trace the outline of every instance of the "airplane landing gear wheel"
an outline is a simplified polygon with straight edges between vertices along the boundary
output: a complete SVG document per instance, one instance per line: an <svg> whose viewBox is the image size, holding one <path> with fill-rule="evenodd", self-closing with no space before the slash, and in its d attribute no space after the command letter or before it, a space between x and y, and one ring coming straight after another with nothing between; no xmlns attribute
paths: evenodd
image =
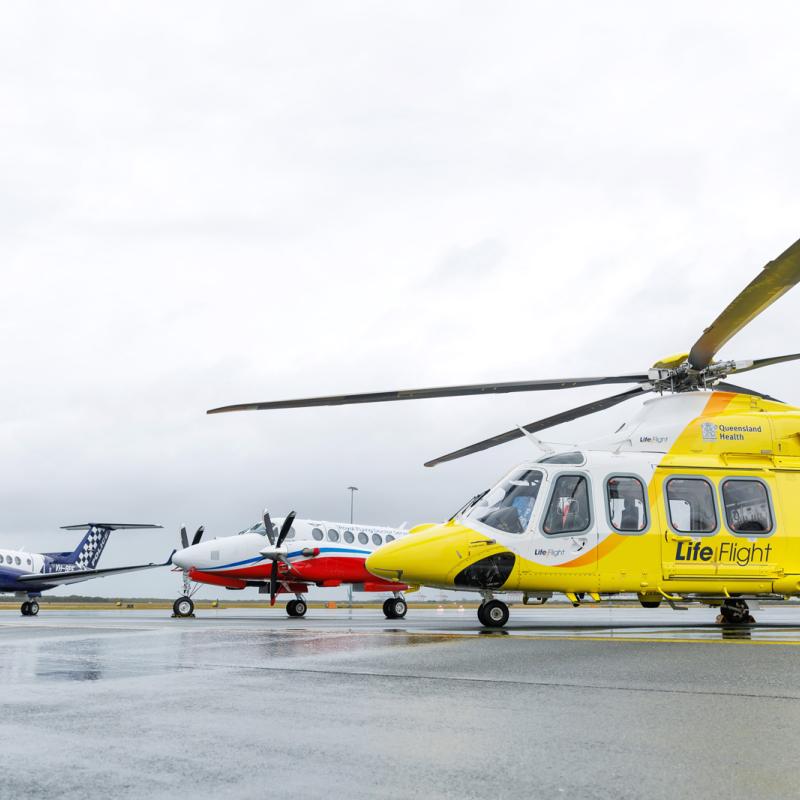
<svg viewBox="0 0 800 800"><path fill-rule="evenodd" d="M33 600L28 603L29 608L27 613L31 616L37 616L39 612L39 605L37 601Z"/></svg>
<svg viewBox="0 0 800 800"><path fill-rule="evenodd" d="M295 599L288 602L286 606L287 614L291 617L303 617L306 613L307 609L307 605L303 599Z"/></svg>
<svg viewBox="0 0 800 800"><path fill-rule="evenodd" d="M482 625L486 627L499 628L503 627L507 622L509 618L509 610L507 605L501 601L495 599L482 603L478 610L478 618Z"/></svg>
<svg viewBox="0 0 800 800"><path fill-rule="evenodd" d="M174 602L173 607L174 617L189 617L193 616L194 608L194 603L187 595L179 598Z"/></svg>
<svg viewBox="0 0 800 800"><path fill-rule="evenodd" d="M389 598L383 602L383 613L387 619L400 619L404 618L407 612L407 602L402 598Z"/></svg>
<svg viewBox="0 0 800 800"><path fill-rule="evenodd" d="M23 616L30 616L30 604L27 600L21 604L20 611Z"/></svg>
<svg viewBox="0 0 800 800"><path fill-rule="evenodd" d="M720 612L716 619L717 624L730 625L742 625L755 624L755 619L749 612L749 608L745 600L731 600L724 603L720 606Z"/></svg>

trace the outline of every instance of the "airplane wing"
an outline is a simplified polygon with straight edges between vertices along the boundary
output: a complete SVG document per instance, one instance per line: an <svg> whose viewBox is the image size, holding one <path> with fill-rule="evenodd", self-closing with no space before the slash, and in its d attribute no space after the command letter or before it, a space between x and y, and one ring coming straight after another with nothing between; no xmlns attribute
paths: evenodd
<svg viewBox="0 0 800 800"><path fill-rule="evenodd" d="M171 565L172 554L164 563L153 563L102 569L86 570L78 570L66 572L42 573L30 573L21 575L15 578L17 582L25 584L39 584L49 586L70 584L98 578Z"/></svg>

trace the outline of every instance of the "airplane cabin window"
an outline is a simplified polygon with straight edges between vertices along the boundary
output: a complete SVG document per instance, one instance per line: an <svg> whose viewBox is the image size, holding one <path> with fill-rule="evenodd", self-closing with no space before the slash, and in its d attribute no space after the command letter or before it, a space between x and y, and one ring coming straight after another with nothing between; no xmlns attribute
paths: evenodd
<svg viewBox="0 0 800 800"><path fill-rule="evenodd" d="M768 492L765 485L759 480L737 479L724 480L721 487L722 497L727 523L730 530L735 533L768 533L773 529L772 515L770 509Z"/></svg>
<svg viewBox="0 0 800 800"><path fill-rule="evenodd" d="M387 543L393 541L394 541L395 537L390 534L388 535L387 535L385 540L386 540Z"/></svg>
<svg viewBox="0 0 800 800"><path fill-rule="evenodd" d="M354 534L350 531L345 531L343 535L344 541L347 543L353 543L354 541Z"/></svg>
<svg viewBox="0 0 800 800"><path fill-rule="evenodd" d="M372 542L377 546L381 546L383 542L381 536L378 534L373 534L372 537Z"/></svg>
<svg viewBox="0 0 800 800"><path fill-rule="evenodd" d="M577 533L585 530L590 526L591 518L587 478L581 475L559 475L555 482L546 516L542 527L545 534L556 534Z"/></svg>
<svg viewBox="0 0 800 800"><path fill-rule="evenodd" d="M334 529L328 529L328 540L334 542L339 542L339 532Z"/></svg>
<svg viewBox="0 0 800 800"><path fill-rule="evenodd" d="M29 558L26 559L26 564L29 565L31 565L31 559Z"/></svg>
<svg viewBox="0 0 800 800"><path fill-rule="evenodd" d="M321 541L324 537L324 532L320 529L316 527L312 529L312 536L314 540Z"/></svg>
<svg viewBox="0 0 800 800"><path fill-rule="evenodd" d="M12 556L8 555L6 557L6 561L9 565L13 564L13 560Z"/></svg>
<svg viewBox="0 0 800 800"><path fill-rule="evenodd" d="M16 565L20 565L21 564L21 560L19 556L15 557L15 563Z"/></svg>
<svg viewBox="0 0 800 800"><path fill-rule="evenodd" d="M358 535L358 542L364 545L368 544L369 539L368 538L367 534L363 532L359 532Z"/></svg>
<svg viewBox="0 0 800 800"><path fill-rule="evenodd" d="M629 476L615 476L608 479L607 484L607 497L609 520L615 529L622 532L642 532L647 526L647 516L644 487L641 481L637 478Z"/></svg>
<svg viewBox="0 0 800 800"><path fill-rule="evenodd" d="M680 533L706 534L715 532L717 525L717 518L713 492L711 484L703 478L671 478L667 481L666 489L670 522L674 530Z"/></svg>
<svg viewBox="0 0 800 800"><path fill-rule="evenodd" d="M289 533L287 535L287 540L295 539L296 535L296 530L293 525L290 529Z"/></svg>
<svg viewBox="0 0 800 800"><path fill-rule="evenodd" d="M467 513L467 517L471 517L486 525L507 533L518 534L524 533L529 524L543 478L543 473L538 470L519 470L490 491L471 509Z"/></svg>

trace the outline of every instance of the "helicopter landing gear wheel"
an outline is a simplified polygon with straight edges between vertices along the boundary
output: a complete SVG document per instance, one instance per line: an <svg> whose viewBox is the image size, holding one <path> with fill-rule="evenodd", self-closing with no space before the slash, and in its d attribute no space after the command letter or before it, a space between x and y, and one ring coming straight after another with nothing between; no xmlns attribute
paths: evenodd
<svg viewBox="0 0 800 800"><path fill-rule="evenodd" d="M407 614L407 603L402 597L393 597L384 601L383 606L383 613L387 619L402 619Z"/></svg>
<svg viewBox="0 0 800 800"><path fill-rule="evenodd" d="M30 616L30 604L27 600L21 604L20 611L23 616Z"/></svg>
<svg viewBox="0 0 800 800"><path fill-rule="evenodd" d="M501 601L494 599L482 603L477 612L479 620L484 627L499 628L503 627L507 622L509 618L509 610L507 605Z"/></svg>
<svg viewBox="0 0 800 800"><path fill-rule="evenodd" d="M307 605L303 599L295 599L288 602L286 606L287 614L291 617L299 618L304 616L307 610Z"/></svg>
<svg viewBox="0 0 800 800"><path fill-rule="evenodd" d="M189 617L193 616L194 608L194 603L187 595L179 598L174 602L173 607L174 616L181 618Z"/></svg>
<svg viewBox="0 0 800 800"><path fill-rule="evenodd" d="M755 619L749 612L749 608L745 600L726 600L720 607L720 612L716 619L717 624L728 625L744 625L755 624Z"/></svg>

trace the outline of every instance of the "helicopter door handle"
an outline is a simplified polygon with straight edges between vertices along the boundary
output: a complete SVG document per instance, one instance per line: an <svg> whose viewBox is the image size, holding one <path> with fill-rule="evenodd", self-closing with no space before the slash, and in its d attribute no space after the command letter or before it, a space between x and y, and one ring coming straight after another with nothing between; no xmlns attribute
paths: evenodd
<svg viewBox="0 0 800 800"><path fill-rule="evenodd" d="M470 546L483 545L487 546L496 544L496 540L488 539L490 540L480 540L472 541L468 544L472 545Z"/></svg>
<svg viewBox="0 0 800 800"><path fill-rule="evenodd" d="M665 538L667 541L686 542L690 542L694 541L693 537L689 536L683 536L674 534L670 531L665 531Z"/></svg>

